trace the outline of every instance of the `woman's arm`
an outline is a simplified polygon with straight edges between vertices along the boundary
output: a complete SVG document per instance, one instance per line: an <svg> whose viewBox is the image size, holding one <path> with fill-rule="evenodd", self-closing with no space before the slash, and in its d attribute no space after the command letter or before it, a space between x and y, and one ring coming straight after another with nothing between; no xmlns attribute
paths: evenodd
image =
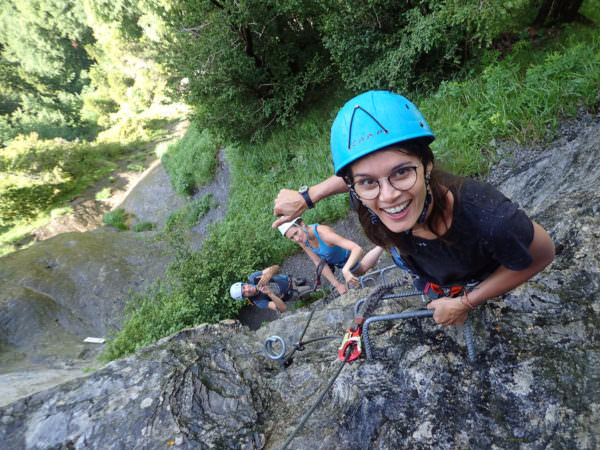
<svg viewBox="0 0 600 450"><path fill-rule="evenodd" d="M385 248L378 246L376 246L368 252L365 255L362 259L359 268L354 273L359 276L364 274L376 265L379 258L383 252Z"/></svg>
<svg viewBox="0 0 600 450"><path fill-rule="evenodd" d="M348 250L350 254L342 269L343 275L347 283L354 286L358 286L360 280L349 270L359 262L363 252L363 248L354 242L335 233L331 227L324 225L319 225L317 228L317 232L325 244L329 246L338 246Z"/></svg>
<svg viewBox="0 0 600 450"><path fill-rule="evenodd" d="M282 188L274 202L274 216L281 216L273 222L272 228L276 228L283 223L288 222L301 215L308 207L302 195L297 191ZM335 176L330 177L318 184L310 187L308 191L309 196L314 204L326 197L348 191L348 188L343 179L343 178Z"/></svg>
<svg viewBox="0 0 600 450"><path fill-rule="evenodd" d="M326 263L322 271L322 275L326 277L329 281L336 289L340 295L344 294L348 291L348 287L338 281L328 265ZM315 265L317 268L321 261L320 257L304 244L300 244L303 249Z"/></svg>
<svg viewBox="0 0 600 450"><path fill-rule="evenodd" d="M529 248L532 259L532 264L524 270L514 271L502 266L498 267L494 272L465 297L453 298L444 297L433 301L428 304L427 309L434 309L434 320L438 323L446 325L459 325L463 324L470 309L469 304L475 307L484 303L489 299L503 294L515 288L531 278L542 270L553 261L555 253L553 242L547 232L538 224L533 221L534 231L534 236Z"/></svg>

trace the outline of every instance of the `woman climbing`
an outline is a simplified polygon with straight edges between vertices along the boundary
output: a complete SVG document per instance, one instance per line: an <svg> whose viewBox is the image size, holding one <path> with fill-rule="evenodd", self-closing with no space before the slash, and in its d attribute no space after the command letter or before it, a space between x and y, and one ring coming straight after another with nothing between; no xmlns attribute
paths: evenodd
<svg viewBox="0 0 600 450"><path fill-rule="evenodd" d="M279 225L278 229L283 236L299 244L317 268L324 262L322 273L341 295L347 292L347 286L337 280L333 272L336 267L342 268L342 273L347 283L352 286L358 286L359 281L356 275L361 275L375 265L379 257L383 253L383 248L377 247L368 252L362 260L363 249L358 244L339 235L331 227L320 224L312 224L307 227L300 217L292 221Z"/></svg>
<svg viewBox="0 0 600 450"><path fill-rule="evenodd" d="M429 146L435 137L419 110L403 96L385 91L370 91L355 97L340 110L331 128L331 151L336 175L306 190L312 204L330 195L348 191L357 208L360 222L368 238L377 245L389 250L396 264L410 271L416 286L435 299L426 306L434 311L434 321L446 325L459 325L464 323L470 310L522 284L551 263L554 257L554 246L547 232L501 193L489 184L451 175L434 167L434 156ZM307 201L299 192L283 189L275 200L274 214L282 217L273 223L275 227L300 215L307 207Z"/></svg>

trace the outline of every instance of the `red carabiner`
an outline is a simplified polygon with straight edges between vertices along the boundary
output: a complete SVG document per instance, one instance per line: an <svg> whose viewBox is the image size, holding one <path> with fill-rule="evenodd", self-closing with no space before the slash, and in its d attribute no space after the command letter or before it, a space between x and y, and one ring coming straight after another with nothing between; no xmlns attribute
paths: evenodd
<svg viewBox="0 0 600 450"><path fill-rule="evenodd" d="M361 336L362 331L362 327L357 327L356 331L349 327L347 332L344 336L342 343L338 350L338 356L340 361L345 361L350 362L359 358L362 353ZM346 353L349 346L353 346L352 352L350 354L346 360Z"/></svg>

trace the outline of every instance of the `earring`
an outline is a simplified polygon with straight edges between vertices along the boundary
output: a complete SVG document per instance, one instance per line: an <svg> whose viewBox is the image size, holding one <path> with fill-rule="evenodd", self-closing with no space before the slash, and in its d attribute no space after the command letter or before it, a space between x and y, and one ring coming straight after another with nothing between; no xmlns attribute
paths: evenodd
<svg viewBox="0 0 600 450"><path fill-rule="evenodd" d="M427 174L425 177L425 182L426 186L429 186L430 180L430 174Z"/></svg>
<svg viewBox="0 0 600 450"><path fill-rule="evenodd" d="M381 222L379 218L371 209L367 208L368 210L370 222L375 225L380 224Z"/></svg>

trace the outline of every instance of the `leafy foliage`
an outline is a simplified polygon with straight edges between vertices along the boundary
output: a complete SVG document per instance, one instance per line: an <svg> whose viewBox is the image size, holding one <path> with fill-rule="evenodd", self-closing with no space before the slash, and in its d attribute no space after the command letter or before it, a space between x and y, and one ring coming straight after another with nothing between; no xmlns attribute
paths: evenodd
<svg viewBox="0 0 600 450"><path fill-rule="evenodd" d="M0 153L0 171L12 174L0 180L0 191L3 200L0 205L0 224L7 225L19 219L32 218L51 207L55 206L86 187L96 180L108 175L117 165L110 160L116 159L131 149L130 147L106 143L90 144L69 142L62 139L46 140L39 140L37 135L16 138Z"/></svg>
<svg viewBox="0 0 600 450"><path fill-rule="evenodd" d="M211 194L206 194L206 195L188 204L178 211L169 215L165 224L165 232L171 232L182 227L188 229L189 229L198 224L199 220L211 209L216 207L218 205Z"/></svg>
<svg viewBox="0 0 600 450"><path fill-rule="evenodd" d="M102 218L102 222L108 225L114 226L120 230L124 231L128 229L126 222L128 218L128 214L121 208L119 208L108 212L104 214Z"/></svg>
<svg viewBox="0 0 600 450"><path fill-rule="evenodd" d="M199 131L197 124L191 123L183 139L169 146L161 158L161 162L170 177L171 183L175 191L182 195L193 195L199 186L205 184L212 179L216 165L216 156L218 148L208 130Z"/></svg>
<svg viewBox="0 0 600 450"><path fill-rule="evenodd" d="M3 78L8 78L9 83L0 85L0 98L10 98L10 105L3 108L5 112L0 128L0 143L5 142L20 133L24 134L34 131L43 137L75 137L74 128L80 127L85 128L80 116L81 100L78 95L88 82L86 72L92 62L85 50L85 46L94 42L92 31L87 25L82 3L59 1L47 2L36 0L5 0L0 11L0 62L4 67Z"/></svg>
<svg viewBox="0 0 600 450"><path fill-rule="evenodd" d="M321 12L321 2L314 0L293 0L282 2L275 0L252 0L244 2L229 0L216 1L204 0L177 0L170 5L165 18L171 40L163 42L165 62L178 76L179 83L176 89L182 92L187 102L194 106L201 127L216 130L229 139L260 138L273 123L285 125L296 112L309 90L330 80L331 76L327 55L320 44L319 36L314 24Z"/></svg>
<svg viewBox="0 0 600 450"><path fill-rule="evenodd" d="M140 232L154 230L155 228L155 224L151 222L145 221L143 222L139 222L135 224L132 228L134 232Z"/></svg>
<svg viewBox="0 0 600 450"><path fill-rule="evenodd" d="M562 117L576 115L578 108L597 109L599 105L597 93L600 89L600 35L594 30L574 25L568 29L562 42L554 42L555 37L550 35L543 51L536 49L536 44L530 41L522 41L513 47L513 51L500 61L496 52L490 52L488 63L479 75L463 82L446 82L432 95L426 97L417 103L437 135L434 147L438 158L443 161L448 169L463 174L486 173L489 167L495 160L495 144L497 140L513 140L520 144L544 142L554 137Z"/></svg>
<svg viewBox="0 0 600 450"><path fill-rule="evenodd" d="M348 87L355 91L374 89L386 89L402 92L421 87L433 88L438 82L463 69L466 63L502 33L518 29L525 23L532 2L526 1L500 2L483 2L476 0L450 0L442 2L435 0L427 0L415 2L399 2L392 0L375 0L366 2L339 1L331 3L322 21L323 43L329 51L338 71Z"/></svg>

